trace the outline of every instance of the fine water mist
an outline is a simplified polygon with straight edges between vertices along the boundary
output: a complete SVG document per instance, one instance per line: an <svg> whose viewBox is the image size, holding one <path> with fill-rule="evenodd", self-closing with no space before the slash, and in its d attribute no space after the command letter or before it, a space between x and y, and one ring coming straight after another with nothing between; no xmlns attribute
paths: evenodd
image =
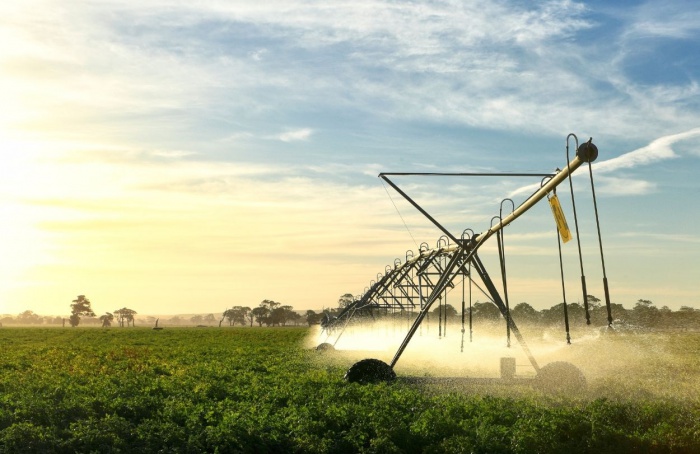
<svg viewBox="0 0 700 454"><path fill-rule="evenodd" d="M577 397L634 399L642 396L651 398L700 401L700 385L696 378L700 372L700 365L697 359L698 343L684 346L677 333L615 331L604 327L578 327L571 331L571 344L567 344L563 329L521 325L520 330L530 351L540 367L556 362L568 362L579 368L586 378L587 391ZM439 331L437 324L425 324L415 334L393 369L399 377L414 378L434 378L497 379L501 376L500 364L501 358L515 358L516 367L515 379L534 379L537 373L517 339L511 334L511 346L508 348L505 328L501 325L474 325L471 342L468 326L462 334L461 323L449 323ZM330 335L319 328L308 337L308 347L314 347L325 342L333 345L334 351L329 354L350 366L356 361L366 358L375 358L390 364L408 330L408 323L404 320L400 322L392 321L376 321L372 323L349 325L343 330L337 330Z"/></svg>

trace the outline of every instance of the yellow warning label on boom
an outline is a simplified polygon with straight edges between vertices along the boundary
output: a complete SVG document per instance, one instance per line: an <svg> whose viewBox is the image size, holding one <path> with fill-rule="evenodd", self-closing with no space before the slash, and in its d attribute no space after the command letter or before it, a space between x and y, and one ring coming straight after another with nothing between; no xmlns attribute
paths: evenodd
<svg viewBox="0 0 700 454"><path fill-rule="evenodd" d="M560 235L563 242L566 243L572 239L570 231L562 209L560 203L556 194L548 199L550 204L551 209Z"/></svg>

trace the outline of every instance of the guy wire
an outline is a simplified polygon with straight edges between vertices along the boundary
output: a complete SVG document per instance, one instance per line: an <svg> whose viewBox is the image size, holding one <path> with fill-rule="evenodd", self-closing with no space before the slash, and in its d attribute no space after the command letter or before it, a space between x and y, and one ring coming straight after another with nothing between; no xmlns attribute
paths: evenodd
<svg viewBox="0 0 700 454"><path fill-rule="evenodd" d="M390 194L383 180L382 179L382 184L385 190L396 211L401 219L409 235L413 241L415 245L417 250L421 249L420 248L417 242L413 236L408 226L400 212L400 211L397 206Z"/></svg>

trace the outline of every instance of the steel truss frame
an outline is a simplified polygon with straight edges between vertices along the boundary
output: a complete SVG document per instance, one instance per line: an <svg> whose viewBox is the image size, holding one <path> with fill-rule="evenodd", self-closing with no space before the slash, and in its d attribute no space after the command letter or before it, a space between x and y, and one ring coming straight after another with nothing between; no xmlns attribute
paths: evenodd
<svg viewBox="0 0 700 454"><path fill-rule="evenodd" d="M361 319L360 315L373 316L374 311L380 310L403 313L418 311L405 337L395 354L389 366L393 369L434 303L440 299L445 291L461 278L467 279L479 286L473 278L478 277L485 288L485 292L498 308L533 367L539 373L540 368L515 323L510 316L509 309L478 255L478 250L487 240L521 216L551 192L584 163L594 161L597 156L597 148L589 141L578 148L575 158L555 174L471 173L382 173L378 175L437 227L449 240L437 242L445 246L430 250L426 242L422 244L417 255L408 250L404 264L397 258L393 267L387 265L384 275L378 274L377 282L372 282L366 292L348 305L335 317L324 322L322 327L330 335L340 328L336 342L348 324ZM389 177L407 175L478 176L515 176L544 177L549 180L504 218L498 215L499 222L484 232L465 237L464 232L460 238L451 233L394 183Z"/></svg>

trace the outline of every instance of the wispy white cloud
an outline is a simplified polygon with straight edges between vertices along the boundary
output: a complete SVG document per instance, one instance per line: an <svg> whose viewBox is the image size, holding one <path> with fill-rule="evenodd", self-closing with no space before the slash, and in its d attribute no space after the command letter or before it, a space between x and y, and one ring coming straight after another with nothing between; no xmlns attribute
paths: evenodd
<svg viewBox="0 0 700 454"><path fill-rule="evenodd" d="M677 143L683 141L700 136L700 127L687 131L658 138L647 145L643 147L621 155L615 158L599 162L593 164L594 169L599 172L612 172L621 169L627 169L639 166L648 165L660 161L675 158L679 156L673 151L672 146Z"/></svg>
<svg viewBox="0 0 700 454"><path fill-rule="evenodd" d="M525 6L520 3L447 1L403 4L364 1L332 6L293 0L250 5L243 2L215 2L191 5L168 1L143 3L99 4L46 3L39 7L5 6L4 33L12 45L3 47L34 50L18 54L3 50L5 77L13 77L25 93L43 93L28 104L39 114L48 105L71 105L69 119L77 126L96 113L100 121L115 110L130 115L157 114L173 121L170 128L178 130L183 120L197 126L227 117L244 121L277 111L286 116L290 105L312 109L342 105L383 117L453 122L480 128L562 134L574 124L610 135L623 135L641 129L659 135L671 125L687 128L695 111L676 106L698 91L694 80L685 85L639 86L606 61L623 37L611 37L612 52L584 42L582 34L604 26L593 21L584 2L553 0ZM694 33L693 22L680 14L666 14L654 30L681 28L685 36ZM651 16L634 11L627 16L622 35L645 27ZM53 77L41 77L36 68L49 69ZM50 43L41 37L52 35Z"/></svg>
<svg viewBox="0 0 700 454"><path fill-rule="evenodd" d="M694 9L688 10L687 2L675 0L661 3L653 2L645 2L634 10L634 22L625 34L626 39L643 38L665 38L684 39L693 38L700 30L700 12Z"/></svg>
<svg viewBox="0 0 700 454"><path fill-rule="evenodd" d="M597 179L596 190L599 194L604 194L614 196L637 196L651 193L656 191L657 187L657 183L638 179L614 177L607 175Z"/></svg>
<svg viewBox="0 0 700 454"><path fill-rule="evenodd" d="M656 182L651 182L640 179L636 179L629 175L623 177L607 175L613 172L649 165L657 162L680 157L671 147L684 141L700 136L700 127L683 132L661 137L654 140L645 146L604 161L594 162L592 166L596 173L604 174L600 179L599 192L611 195L640 195L654 192L657 186ZM540 186L538 183L520 187L510 192L509 197L531 193L537 190ZM576 179L579 174L573 174Z"/></svg>
<svg viewBox="0 0 700 454"><path fill-rule="evenodd" d="M286 142L305 141L309 139L313 133L313 129L309 128L301 128L303 129L291 130L283 133L276 137L281 141Z"/></svg>

